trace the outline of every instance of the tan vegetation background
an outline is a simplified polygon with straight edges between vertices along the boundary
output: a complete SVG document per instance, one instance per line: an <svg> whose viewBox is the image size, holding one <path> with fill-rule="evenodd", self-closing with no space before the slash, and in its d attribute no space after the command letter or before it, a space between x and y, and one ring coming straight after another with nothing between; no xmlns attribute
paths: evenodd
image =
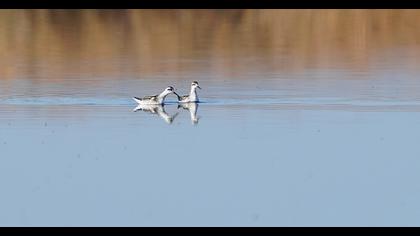
<svg viewBox="0 0 420 236"><path fill-rule="evenodd" d="M213 71L217 73L239 73L250 68L275 71L297 71L309 68L349 67L362 70L370 69L376 61L390 61L395 53L402 53L415 68L420 57L420 10L414 10L0 10L0 79L5 80L23 77L43 78L53 80L59 80L74 74L90 76L116 76L135 75L144 76L160 73L177 73L181 74L185 71Z"/></svg>

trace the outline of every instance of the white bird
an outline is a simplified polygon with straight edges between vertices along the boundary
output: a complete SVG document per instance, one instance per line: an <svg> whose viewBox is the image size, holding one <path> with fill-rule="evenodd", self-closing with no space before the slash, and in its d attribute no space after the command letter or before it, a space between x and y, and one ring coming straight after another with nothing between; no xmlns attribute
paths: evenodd
<svg viewBox="0 0 420 236"><path fill-rule="evenodd" d="M196 89L198 88L201 89L201 87L199 86L197 81L193 81L191 84L191 88L190 93L189 95L179 96L175 91L174 93L178 98L178 102L182 103L195 102L199 102L199 101Z"/></svg>
<svg viewBox="0 0 420 236"><path fill-rule="evenodd" d="M148 96L146 96L142 98L137 97L133 97L133 100L140 104L147 105L152 105L163 104L164 100L168 94L174 93L174 89L172 86L168 86L163 92L158 95Z"/></svg>

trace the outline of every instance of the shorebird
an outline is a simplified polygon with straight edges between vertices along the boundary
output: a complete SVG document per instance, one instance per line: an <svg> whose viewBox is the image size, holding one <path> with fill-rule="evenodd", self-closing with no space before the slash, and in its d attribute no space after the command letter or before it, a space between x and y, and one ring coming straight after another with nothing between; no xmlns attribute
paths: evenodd
<svg viewBox="0 0 420 236"><path fill-rule="evenodd" d="M158 95L148 96L146 96L142 98L137 97L133 97L133 100L140 104L146 105L147 104L151 105L154 104L154 105L159 104L163 104L164 100L168 94L174 93L174 89L172 86L168 86L163 92Z"/></svg>
<svg viewBox="0 0 420 236"><path fill-rule="evenodd" d="M182 103L195 102L199 102L199 101L196 89L198 88L201 89L201 87L199 86L197 81L193 81L191 84L191 88L190 93L189 95L179 96L175 91L174 93L178 98L178 102Z"/></svg>
<svg viewBox="0 0 420 236"><path fill-rule="evenodd" d="M171 116L165 111L164 106L165 105L156 104L140 104L132 111L136 112L140 110L154 114L156 114L160 116L166 123L171 124L174 120L175 118L178 114L178 112L172 116Z"/></svg>

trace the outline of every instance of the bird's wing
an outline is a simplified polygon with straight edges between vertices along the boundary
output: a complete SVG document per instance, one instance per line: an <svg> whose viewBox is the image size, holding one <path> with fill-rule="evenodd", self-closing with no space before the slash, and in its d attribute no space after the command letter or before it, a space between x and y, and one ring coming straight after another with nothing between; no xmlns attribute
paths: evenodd
<svg viewBox="0 0 420 236"><path fill-rule="evenodd" d="M180 96L180 100L183 101L181 100L186 100L189 96L190 95L182 95L184 96Z"/></svg>
<svg viewBox="0 0 420 236"><path fill-rule="evenodd" d="M158 95L155 95L151 96L146 96L141 99L143 100L156 100Z"/></svg>

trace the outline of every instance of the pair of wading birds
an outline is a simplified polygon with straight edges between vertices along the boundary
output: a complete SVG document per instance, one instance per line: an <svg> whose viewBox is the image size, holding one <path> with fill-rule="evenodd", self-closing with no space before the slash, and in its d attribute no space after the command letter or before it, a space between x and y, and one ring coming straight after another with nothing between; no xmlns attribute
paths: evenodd
<svg viewBox="0 0 420 236"><path fill-rule="evenodd" d="M146 112L150 112L154 114L157 114L164 119L167 123L171 124L175 118L178 114L177 112L174 116L170 116L165 112L164 107L164 100L169 94L173 93L177 96L179 105L178 104L178 108L181 107L190 111L191 120L194 125L198 123L197 111L199 99L198 100L197 89L201 89L197 81L193 81L191 84L190 94L188 95L181 96L177 94L172 86L168 86L164 91L157 95L150 96L146 96L142 98L137 97L133 97L133 100L140 104L133 110L135 111L142 110Z"/></svg>
<svg viewBox="0 0 420 236"><path fill-rule="evenodd" d="M195 102L193 103L199 102L196 89L198 88L201 89L201 87L199 86L197 81L193 81L191 84L191 88L190 93L189 95L180 96L175 92L173 87L172 86L168 86L165 90L158 95L148 96L146 96L142 98L137 97L133 97L134 100L138 103L142 105L162 105L167 95L174 93L178 98L178 102L183 103Z"/></svg>

